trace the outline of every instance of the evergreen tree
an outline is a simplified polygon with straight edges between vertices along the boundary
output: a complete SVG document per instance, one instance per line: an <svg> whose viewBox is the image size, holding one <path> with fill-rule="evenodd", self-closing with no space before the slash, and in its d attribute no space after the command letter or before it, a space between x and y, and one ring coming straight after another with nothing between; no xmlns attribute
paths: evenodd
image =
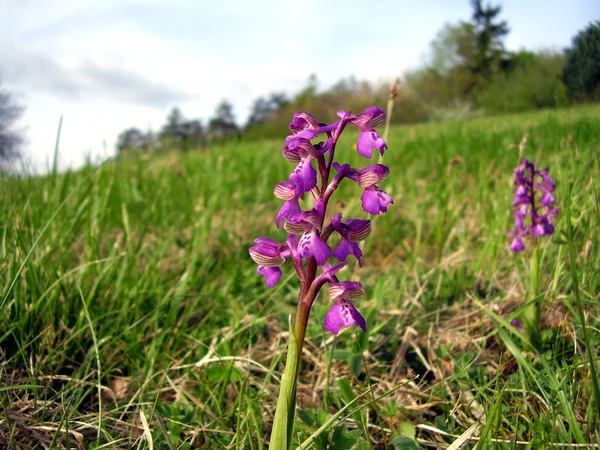
<svg viewBox="0 0 600 450"><path fill-rule="evenodd" d="M571 96L575 98L586 98L596 100L600 100L600 21L594 21L584 30L579 32L573 39L572 47L566 50L566 57L567 61L562 76L562 78Z"/></svg>
<svg viewBox="0 0 600 450"><path fill-rule="evenodd" d="M183 137L183 141L184 149L189 150L189 149L203 147L205 144L204 128L201 121L196 119L192 119L184 122L181 126L181 129Z"/></svg>
<svg viewBox="0 0 600 450"><path fill-rule="evenodd" d="M508 61L507 54L504 49L503 39L510 32L506 21L496 21L501 11L501 6L483 5L481 0L471 0L471 5L473 9L472 22L474 26L476 52L472 67L473 74L478 80L478 84L482 84L491 79L494 74Z"/></svg>
<svg viewBox="0 0 600 450"><path fill-rule="evenodd" d="M22 114L23 108L14 102L10 93L6 91L0 90L0 162L6 162L18 158L20 154L20 147L22 143L22 138L13 128L14 124Z"/></svg>
<svg viewBox="0 0 600 450"><path fill-rule="evenodd" d="M119 153L128 150L132 150L145 149L147 140L143 132L137 128L133 127L128 129L127 129L120 133L117 138L117 142L116 146Z"/></svg>
<svg viewBox="0 0 600 450"><path fill-rule="evenodd" d="M180 142L185 139L185 135L183 127L184 123L184 119L183 115L178 107L173 107L166 120L166 123L163 127L161 133L161 137L166 137L173 141Z"/></svg>
<svg viewBox="0 0 600 450"><path fill-rule="evenodd" d="M289 102L285 93L277 93L275 92L270 94L269 98L267 99L261 96L254 101L249 118L247 123L246 128L266 123L280 112Z"/></svg>
<svg viewBox="0 0 600 450"><path fill-rule="evenodd" d="M218 139L223 139L235 136L239 134L239 130L235 122L235 117L233 113L233 105L226 100L223 100L217 107L215 113L215 117L212 118L209 123L209 131Z"/></svg>

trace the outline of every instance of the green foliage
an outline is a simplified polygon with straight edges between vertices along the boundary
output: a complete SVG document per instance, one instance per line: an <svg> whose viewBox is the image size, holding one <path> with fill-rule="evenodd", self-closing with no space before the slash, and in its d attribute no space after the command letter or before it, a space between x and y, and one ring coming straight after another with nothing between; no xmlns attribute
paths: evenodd
<svg viewBox="0 0 600 450"><path fill-rule="evenodd" d="M364 267L346 272L348 279L363 281L368 293L359 305L368 322L368 333L343 332L336 338L323 332L322 319L329 305L322 297L313 306L299 381L295 443L305 442L316 431L315 448L430 448L450 445L473 424L489 423L482 448L512 448L517 441L529 442L531 449L598 442L597 384L589 362L599 360L600 292L600 209L599 107L591 107L392 128L384 161L392 171L384 186L396 200L364 246ZM43 448L74 447L79 438L81 448L148 448L152 448L266 449L283 365L288 315L296 309L297 287L288 265L278 288L266 289L246 251L257 235L282 240L286 232L274 229L273 220L280 203L272 194L273 184L286 178L293 166L279 157L284 133L275 141L222 143L201 154L174 152L134 158L76 172L39 177L1 178L0 195L0 441L10 449L24 442ZM561 210L555 235L542 248L541 286L546 297L541 353L523 354L520 338L509 328L512 316L523 303L525 260L509 253L506 231L510 225L511 177L519 155L508 147L529 134L528 152L553 171ZM341 184L344 215L364 217L356 184ZM351 164L362 168L370 163L352 151L353 137L339 144ZM351 398L356 402L335 418Z"/></svg>
<svg viewBox="0 0 600 450"><path fill-rule="evenodd" d="M576 99L589 99L597 101L600 100L600 21L594 21L584 30L579 32L573 39L572 47L566 51L566 63L562 77L565 84L571 96Z"/></svg>
<svg viewBox="0 0 600 450"><path fill-rule="evenodd" d="M529 52L520 52L513 57L509 71L497 73L479 93L476 98L477 104L489 113L504 113L519 112L544 108L554 108L566 105L568 99L565 87L560 78L564 65L564 59L561 54L545 53L536 54Z"/></svg>
<svg viewBox="0 0 600 450"><path fill-rule="evenodd" d="M409 87L429 108L429 114L436 108L446 108L459 103L471 102L470 94L475 85L475 80L472 68L475 64L476 46L476 38L473 24L463 22L456 25L446 24L431 43L431 52L430 61L427 67L406 74L406 82Z"/></svg>
<svg viewBox="0 0 600 450"><path fill-rule="evenodd" d="M488 5L484 7L480 0L472 0L473 15L471 22L460 22L456 25L446 24L431 43L431 51L430 62L426 67L407 74L408 85L429 108L429 118L436 120L448 118L465 118L465 113L460 110L465 109L469 114L473 114L474 95L490 82L492 77L501 71L508 57L503 46L503 39L509 31L505 21L497 22L497 17L501 11L501 7Z"/></svg>

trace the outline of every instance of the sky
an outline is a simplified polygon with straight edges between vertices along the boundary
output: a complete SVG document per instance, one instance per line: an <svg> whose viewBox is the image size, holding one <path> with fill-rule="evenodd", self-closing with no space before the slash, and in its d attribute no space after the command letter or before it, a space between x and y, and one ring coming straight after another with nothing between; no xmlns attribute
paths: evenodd
<svg viewBox="0 0 600 450"><path fill-rule="evenodd" d="M233 103L238 123L244 124L254 99L274 91L286 91L290 96L304 88L310 75L316 73L321 89L349 76L373 81L390 80L425 63L430 43L445 24L470 19L471 11L468 0L320 0L218 0L0 0L0 87L27 108L17 125L26 137L25 156L39 172L51 166L59 121L63 116L59 164L62 169L79 167L85 160L100 161L114 154L117 135L126 128L160 129L170 109L178 105L186 118L200 118L206 123L221 100L226 99ZM575 34L600 16L600 0L503 0L501 18L507 20L511 31L505 42L507 50L565 49Z"/></svg>

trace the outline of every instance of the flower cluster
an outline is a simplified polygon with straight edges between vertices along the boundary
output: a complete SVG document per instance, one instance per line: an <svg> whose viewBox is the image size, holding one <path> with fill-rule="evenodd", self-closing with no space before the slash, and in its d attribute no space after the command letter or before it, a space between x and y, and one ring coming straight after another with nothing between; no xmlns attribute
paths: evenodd
<svg viewBox="0 0 600 450"><path fill-rule="evenodd" d="M519 252L524 250L523 238L530 234L534 239L554 233L553 219L558 215L558 208L553 206L555 199L552 194L555 189L554 181L548 174L549 170L547 168L540 170L535 169L536 164L524 159L515 171L514 183L516 187L514 191L515 197L512 214L515 218L515 230L508 233L513 239L510 245L510 251Z"/></svg>
<svg viewBox="0 0 600 450"><path fill-rule="evenodd" d="M334 304L325 317L325 329L337 334L341 328L357 325L366 330L365 320L351 302L365 294L359 282L340 282L335 275L346 264L351 254L362 267L362 252L358 244L367 238L371 231L371 220L353 218L343 219L342 213L328 217L327 209L330 198L344 178L354 181L363 191L361 198L363 210L372 215L383 213L394 200L377 185L388 176L389 169L381 164L374 164L362 169L356 169L347 164L340 164L334 161L336 145L346 126L350 124L358 128L360 133L356 147L360 155L371 159L374 149L382 155L387 148L386 143L374 128L385 121L385 112L379 107L370 107L358 115L342 111L338 112L339 120L330 125L317 122L313 116L305 112L295 113L289 127L292 134L286 138L282 151L283 157L296 165L290 174L288 180L276 184L274 190L275 196L284 202L275 219L276 227L285 229L288 234L286 241L281 243L265 238L257 238L249 251L251 257L258 265L257 273L265 277L265 285L272 288L282 276L281 266L289 259L292 263L301 281L300 303L309 309L319 290L325 283L329 283L329 295ZM333 234L339 236L339 241L332 250L330 239ZM333 266L326 264L330 258L335 258L339 263ZM336 172L330 181L333 168ZM306 197L313 200L307 202Z"/></svg>

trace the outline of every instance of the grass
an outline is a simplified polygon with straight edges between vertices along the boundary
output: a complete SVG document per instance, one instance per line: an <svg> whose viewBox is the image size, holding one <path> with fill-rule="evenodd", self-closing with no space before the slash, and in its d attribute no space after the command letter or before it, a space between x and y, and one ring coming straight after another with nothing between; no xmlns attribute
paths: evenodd
<svg viewBox="0 0 600 450"><path fill-rule="evenodd" d="M392 173L382 186L396 199L388 213L375 219L371 237L364 243L364 268L350 264L343 278L362 281L368 295L358 304L370 327L367 333L348 331L335 338L321 329L328 302L324 296L313 309L304 352L294 445L324 449L425 449L448 448L459 439L481 448L600 448L600 401L590 362L599 359L600 223L600 110L599 106L391 129L385 161ZM194 448L266 449L286 347L288 314L294 313L298 285L289 266L277 288L265 289L247 252L255 236L284 237L273 222L280 203L272 194L273 183L286 179L292 166L280 157L281 141L231 143L203 152L176 153L116 160L95 168L44 177L3 178L0 193L0 448L97 448L183 449ZM524 302L528 258L508 252L512 170L518 163L518 151L509 149L528 133L526 156L552 168L560 210L556 233L543 244L543 349L528 353L508 323ZM363 217L356 185L342 185L336 207L355 217ZM365 167L348 138L339 148L354 166Z"/></svg>

